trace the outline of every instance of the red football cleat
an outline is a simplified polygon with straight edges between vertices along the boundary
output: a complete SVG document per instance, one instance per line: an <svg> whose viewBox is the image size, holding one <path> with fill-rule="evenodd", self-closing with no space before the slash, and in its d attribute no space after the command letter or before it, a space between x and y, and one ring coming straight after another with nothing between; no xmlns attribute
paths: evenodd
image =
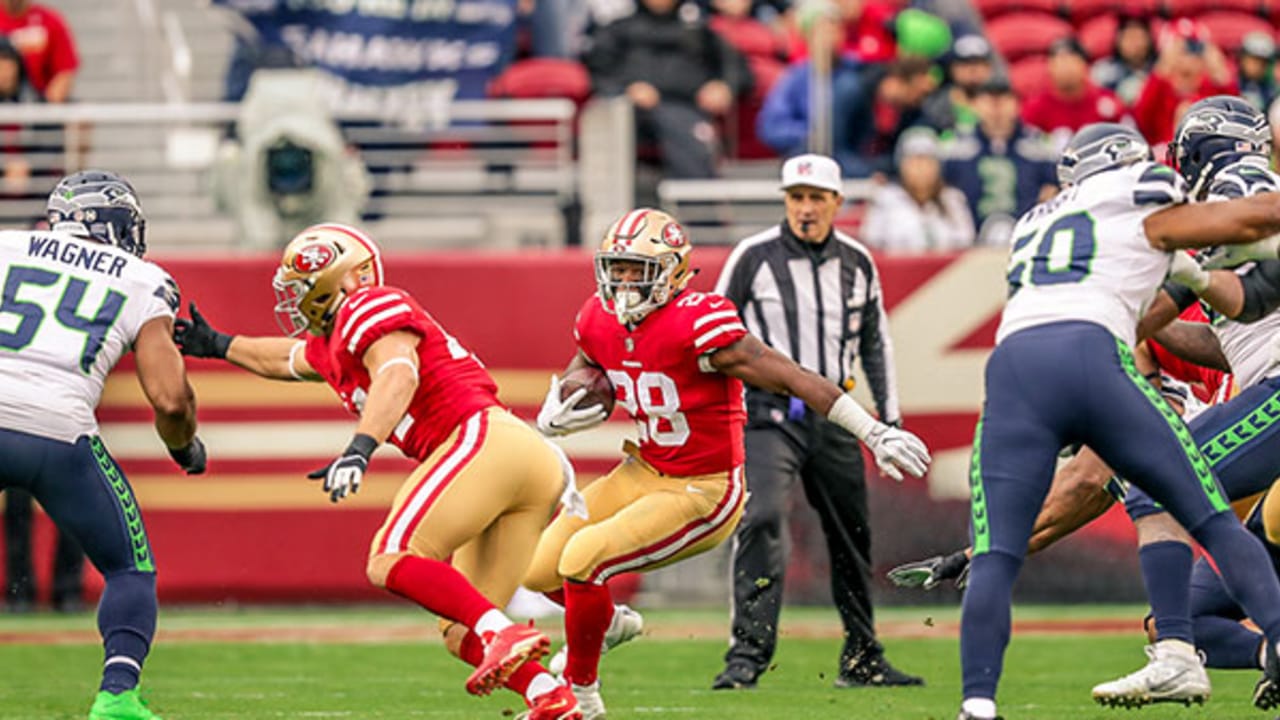
<svg viewBox="0 0 1280 720"><path fill-rule="evenodd" d="M583 716L573 692L567 686L561 685L554 690L538 696L529 711L518 718L521 720L583 720Z"/></svg>
<svg viewBox="0 0 1280 720"><path fill-rule="evenodd" d="M466 688L469 693L477 695L487 695L500 686L525 662L538 660L549 653L550 639L531 625L511 625L486 638L484 658L466 682Z"/></svg>

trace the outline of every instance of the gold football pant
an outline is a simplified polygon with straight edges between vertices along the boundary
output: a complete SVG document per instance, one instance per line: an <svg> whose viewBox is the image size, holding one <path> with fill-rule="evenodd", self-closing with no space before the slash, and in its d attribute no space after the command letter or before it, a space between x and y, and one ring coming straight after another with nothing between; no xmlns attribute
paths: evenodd
<svg viewBox="0 0 1280 720"><path fill-rule="evenodd" d="M403 483L384 522L372 541L368 566L370 581L382 587L389 569L406 553L442 561L452 556L452 563L482 595L500 608L506 605L525 575L540 534L554 512L564 485L564 468L557 450L525 423L501 408L489 408L466 419Z"/></svg>
<svg viewBox="0 0 1280 720"><path fill-rule="evenodd" d="M602 584L617 573L652 570L710 550L732 534L740 519L746 495L742 467L723 473L683 477L665 476L640 459L629 455L621 464L583 490L590 516L586 520L563 513L542 533L525 586L543 592L560 588L565 579Z"/></svg>

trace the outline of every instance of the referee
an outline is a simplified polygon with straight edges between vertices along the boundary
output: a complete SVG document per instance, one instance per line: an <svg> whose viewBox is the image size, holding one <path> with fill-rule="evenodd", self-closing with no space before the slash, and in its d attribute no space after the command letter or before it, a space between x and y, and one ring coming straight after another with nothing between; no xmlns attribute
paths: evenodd
<svg viewBox="0 0 1280 720"><path fill-rule="evenodd" d="M862 453L855 438L807 409L798 398L781 396L747 386L746 472L751 493L734 539L732 636L724 670L714 680L713 689L752 688L774 657L787 556L786 499L798 481L820 518L830 557L832 593L846 632L836 687L923 685L923 679L902 673L889 664L875 635L870 590L870 533ZM900 425L892 351L876 268L866 248L832 226L843 201L840 169L833 159L813 154L794 157L782 166L782 189L785 194L785 222L739 242L721 273L716 290L735 302L749 330L778 351L843 387L852 388L853 361L860 359L883 422Z"/></svg>

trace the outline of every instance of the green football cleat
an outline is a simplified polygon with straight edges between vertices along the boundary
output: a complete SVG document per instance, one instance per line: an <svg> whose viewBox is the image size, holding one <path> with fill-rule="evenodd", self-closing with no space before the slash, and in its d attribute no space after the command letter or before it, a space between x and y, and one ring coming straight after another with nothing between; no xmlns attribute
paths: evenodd
<svg viewBox="0 0 1280 720"><path fill-rule="evenodd" d="M114 694L104 690L98 693L89 714L89 720L163 720L148 708L145 701L141 698L137 687L118 694Z"/></svg>

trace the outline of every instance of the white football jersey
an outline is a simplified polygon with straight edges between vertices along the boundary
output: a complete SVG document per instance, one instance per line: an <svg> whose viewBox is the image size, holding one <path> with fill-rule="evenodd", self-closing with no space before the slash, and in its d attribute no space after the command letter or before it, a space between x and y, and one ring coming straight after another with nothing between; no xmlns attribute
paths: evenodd
<svg viewBox="0 0 1280 720"><path fill-rule="evenodd" d="M62 232L0 231L0 378L0 427L68 442L97 431L96 410L107 373L132 346L143 324L156 317L174 317L179 303L177 285L161 267L111 246Z"/></svg>
<svg viewBox="0 0 1280 720"><path fill-rule="evenodd" d="M1099 324L1130 345L1134 344L1137 322L1169 271L1172 254L1150 247L1142 224L1149 214L1186 200L1185 182L1168 166L1145 162L1094 175L1025 213L1015 226L1007 277L1010 295L997 334L997 342L1019 330L1045 324L1068 321L1084 321Z"/></svg>
<svg viewBox="0 0 1280 720"><path fill-rule="evenodd" d="M1280 371L1273 358L1272 342L1280 331L1280 311L1276 311L1252 323L1237 323L1207 310L1225 356L1231 366L1236 385L1242 389L1250 387L1259 381ZM1260 193L1280 191L1280 177L1270 170L1264 158L1250 157L1223 168L1215 175L1207 191L1206 202L1215 202L1250 196ZM1244 273L1254 265L1248 264L1235 269L1239 273Z"/></svg>

